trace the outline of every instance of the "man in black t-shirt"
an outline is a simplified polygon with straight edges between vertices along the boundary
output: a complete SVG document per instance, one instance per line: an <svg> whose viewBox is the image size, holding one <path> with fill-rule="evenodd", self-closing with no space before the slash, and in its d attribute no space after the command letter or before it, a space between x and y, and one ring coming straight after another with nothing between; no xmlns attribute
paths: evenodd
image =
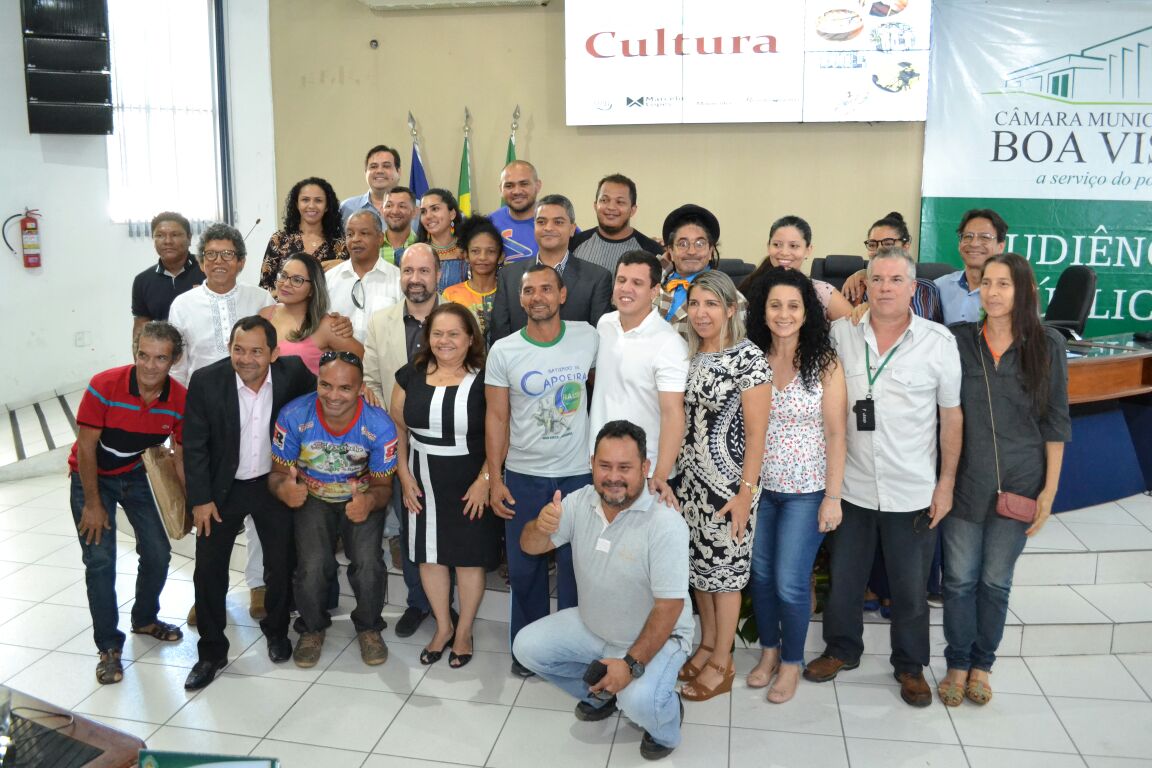
<svg viewBox="0 0 1152 768"><path fill-rule="evenodd" d="M131 302L134 319L132 336L133 342L144 325L151 320L167 320L171 304L176 297L204 281L204 275L198 263L189 250L191 235L189 221L179 213L163 212L156 215L151 222L151 230L155 249L159 258L157 264L146 269L137 275L133 281Z"/></svg>
<svg viewBox="0 0 1152 768"><path fill-rule="evenodd" d="M659 257L663 254L663 246L631 227L631 220L637 212L637 191L635 183L627 177L617 173L605 177L599 182L594 205L598 223L596 228L577 233L572 239L568 247L577 258L599 265L614 274L619 257L632 250L645 250Z"/></svg>

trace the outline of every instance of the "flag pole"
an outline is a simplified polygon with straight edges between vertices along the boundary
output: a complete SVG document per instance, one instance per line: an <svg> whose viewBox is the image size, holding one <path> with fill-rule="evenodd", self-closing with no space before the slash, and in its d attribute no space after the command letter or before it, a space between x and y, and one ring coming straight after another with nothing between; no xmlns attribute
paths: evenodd
<svg viewBox="0 0 1152 768"><path fill-rule="evenodd" d="M473 208L471 191L472 187L471 180L470 124L471 118L469 109L465 105L463 131L464 137L458 185L458 200L460 213L466 217L471 215Z"/></svg>

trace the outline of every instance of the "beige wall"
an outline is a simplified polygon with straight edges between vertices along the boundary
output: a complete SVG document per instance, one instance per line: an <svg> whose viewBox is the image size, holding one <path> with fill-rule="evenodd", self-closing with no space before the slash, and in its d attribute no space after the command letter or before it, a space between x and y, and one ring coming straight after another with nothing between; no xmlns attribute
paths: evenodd
<svg viewBox="0 0 1152 768"><path fill-rule="evenodd" d="M772 219L790 212L804 217L813 225L815 254L860 253L868 224L893 209L903 212L918 236L923 123L781 124L567 127L564 115L563 3L517 9L459 9L373 13L357 0L270 0L270 22L278 195L282 198L295 181L309 175L325 176L343 198L364 192L363 153L377 142L400 148L406 185L411 146L405 118L410 109L419 122L423 159L432 184L456 191L465 104L473 114L474 202L484 213L499 206L498 186L513 106L522 106L517 154L538 166L546 192L563 192L575 201L580 226L595 226L592 204L597 179L617 170L633 178L639 186L639 210L634 223L642 232L658 236L665 213L686 201L712 208L722 223L721 254L759 262Z"/></svg>

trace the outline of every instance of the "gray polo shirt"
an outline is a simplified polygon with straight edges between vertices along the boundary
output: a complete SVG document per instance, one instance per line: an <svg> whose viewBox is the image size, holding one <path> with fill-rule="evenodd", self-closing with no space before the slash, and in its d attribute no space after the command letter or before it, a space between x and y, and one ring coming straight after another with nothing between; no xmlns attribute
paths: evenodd
<svg viewBox="0 0 1152 768"><path fill-rule="evenodd" d="M591 484L565 497L558 531L550 537L556 547L570 543L580 600L578 609L584 625L592 632L624 653L640 634L656 599L684 599L684 604L672 634L679 637L686 651L695 632L688 592L689 551L687 526L680 514L651 495L646 488L633 506L619 513L609 525L603 513L599 496Z"/></svg>

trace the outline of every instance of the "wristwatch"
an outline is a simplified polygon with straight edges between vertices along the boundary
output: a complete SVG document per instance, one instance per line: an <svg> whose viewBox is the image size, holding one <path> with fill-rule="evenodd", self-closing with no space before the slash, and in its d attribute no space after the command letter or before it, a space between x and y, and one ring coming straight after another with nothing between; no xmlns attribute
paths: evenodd
<svg viewBox="0 0 1152 768"><path fill-rule="evenodd" d="M644 673L645 669L645 665L634 658L630 654L626 654L623 659L630 669L631 675L633 679L639 679Z"/></svg>

